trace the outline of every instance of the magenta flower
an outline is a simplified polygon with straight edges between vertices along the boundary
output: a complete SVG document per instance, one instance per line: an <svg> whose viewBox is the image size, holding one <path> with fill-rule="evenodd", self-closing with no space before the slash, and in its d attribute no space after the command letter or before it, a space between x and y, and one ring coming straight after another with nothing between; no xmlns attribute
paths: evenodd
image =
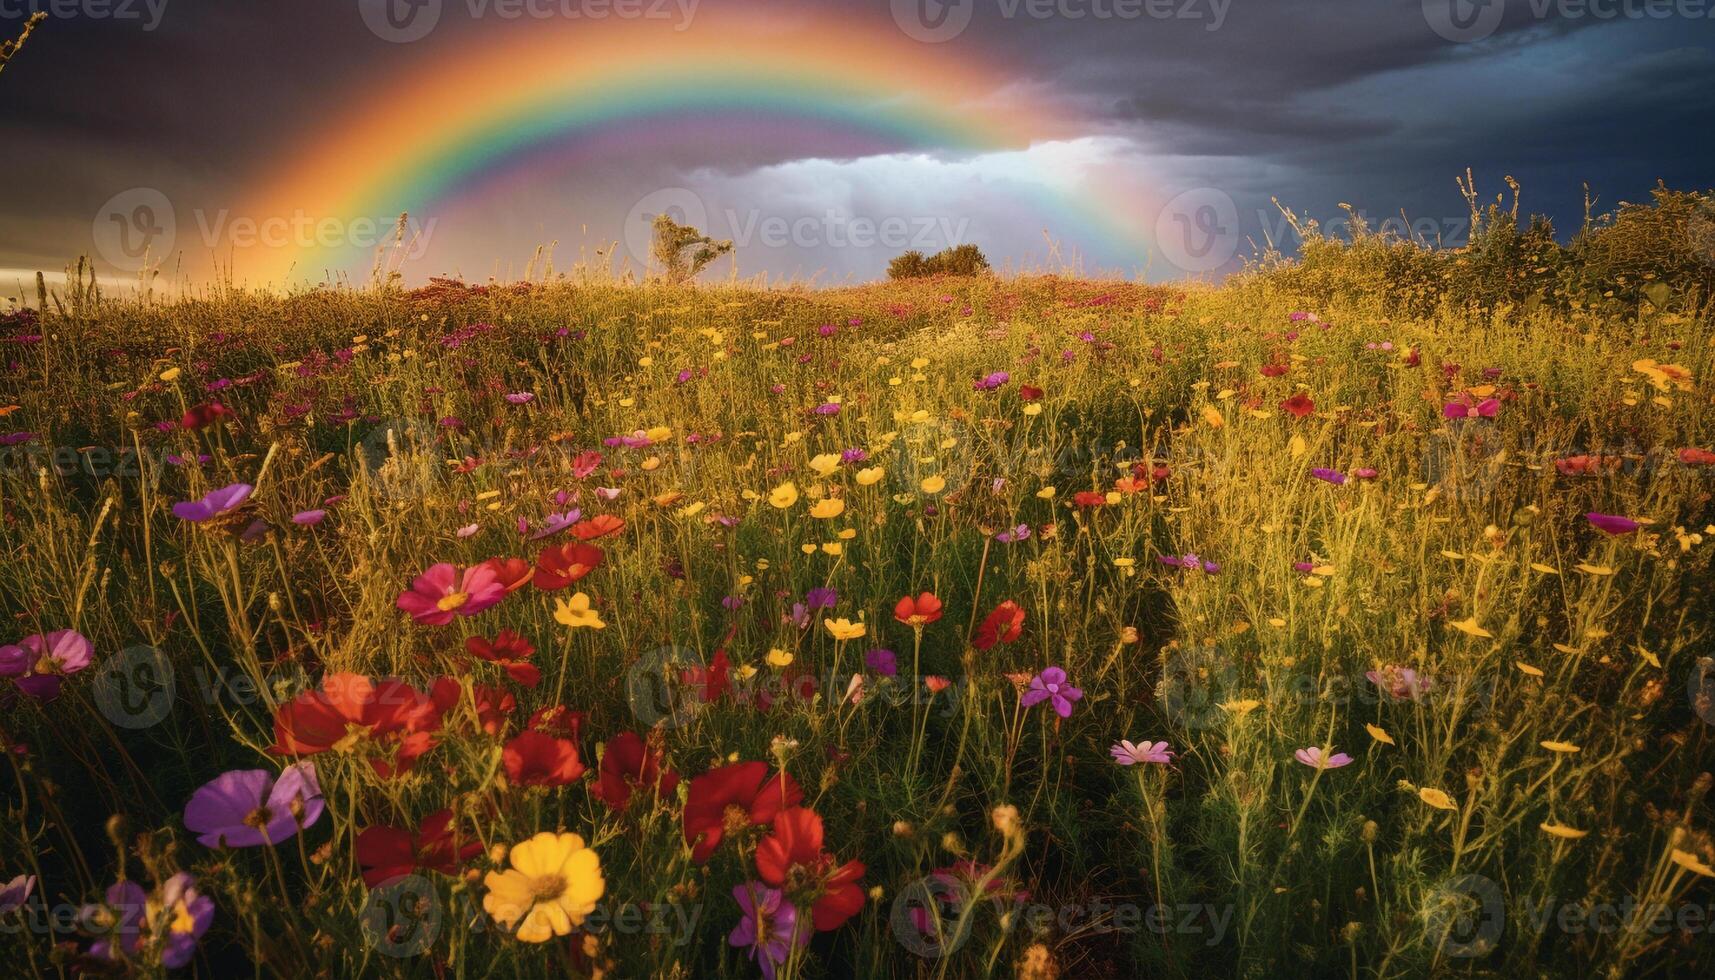
<svg viewBox="0 0 1715 980"><path fill-rule="evenodd" d="M540 530L529 536L529 541L538 541L557 534L573 526L582 518L581 510L575 508L565 513L549 514Z"/></svg>
<svg viewBox="0 0 1715 980"><path fill-rule="evenodd" d="M324 509L311 509L295 513L291 519L293 523L304 526L312 526L319 525L326 517L328 512Z"/></svg>
<svg viewBox="0 0 1715 980"><path fill-rule="evenodd" d="M1047 700L1055 712L1062 718L1070 717L1073 702L1082 699L1083 691L1067 683L1067 676L1064 670L1056 665L1045 669L1031 680L1029 687L1021 699L1021 706L1030 707Z"/></svg>
<svg viewBox="0 0 1715 980"><path fill-rule="evenodd" d="M325 807L313 762L306 760L287 767L276 779L272 770L230 770L196 790L187 803L184 816L186 828L197 835L200 843L211 848L230 847L234 848L278 844L317 822Z"/></svg>
<svg viewBox="0 0 1715 980"><path fill-rule="evenodd" d="M398 596L396 605L421 624L440 626L450 624L456 616L472 616L497 604L506 596L506 590L493 569L485 564L465 568L461 574L457 567L449 563L436 563L415 579L410 589Z"/></svg>
<svg viewBox="0 0 1715 980"><path fill-rule="evenodd" d="M997 533L995 537L998 541L1008 544L1026 540L1031 537L1032 531L1029 525L1021 523L1015 527Z"/></svg>
<svg viewBox="0 0 1715 980"><path fill-rule="evenodd" d="M1363 480L1368 480L1376 478L1379 475L1377 470L1373 468L1359 468L1354 471L1353 476L1358 479Z"/></svg>
<svg viewBox="0 0 1715 980"><path fill-rule="evenodd" d="M774 980L778 967L786 961L794 944L802 948L808 944L810 930L798 930L797 911L779 889L767 887L762 881L751 881L734 887L733 894L743 913L741 920L729 935L729 944L735 947L750 947L750 955L757 963L766 980Z"/></svg>
<svg viewBox="0 0 1715 980"><path fill-rule="evenodd" d="M1491 418L1496 415L1500 403L1497 399L1489 398L1478 401L1468 393L1461 393L1455 400L1444 404L1443 414L1446 419Z"/></svg>
<svg viewBox="0 0 1715 980"><path fill-rule="evenodd" d="M519 392L515 393L508 393L504 397L507 402L513 405L523 405L529 403L534 399L535 395L529 392Z"/></svg>
<svg viewBox="0 0 1715 980"><path fill-rule="evenodd" d="M1420 696L1432 689L1433 684L1428 678L1420 678L1413 668L1388 666L1378 670L1366 671L1366 678L1395 701L1418 700Z"/></svg>
<svg viewBox="0 0 1715 980"><path fill-rule="evenodd" d="M25 638L15 645L0 646L0 677L12 677L20 690L41 701L50 701L58 696L63 678L80 672L92 663L93 647L88 639L74 630L60 630L44 635L38 634Z"/></svg>
<svg viewBox="0 0 1715 980"><path fill-rule="evenodd" d="M1168 741L1154 742L1145 741L1139 745L1127 740L1122 740L1110 747L1110 753L1119 765L1126 766L1142 763L1165 765L1170 764L1172 757L1175 753L1170 750Z"/></svg>
<svg viewBox="0 0 1715 980"><path fill-rule="evenodd" d="M176 503L171 508L173 514L183 520L191 522L203 522L234 509L244 503L255 489L249 484L237 483L210 492L199 500Z"/></svg>
<svg viewBox="0 0 1715 980"><path fill-rule="evenodd" d="M989 374L983 378L973 381L973 388L977 391L989 391L998 389L1010 381L1010 374L1005 371L997 371Z"/></svg>
<svg viewBox="0 0 1715 980"><path fill-rule="evenodd" d="M1161 564L1171 567L1192 571L1200 570L1207 574L1214 574L1220 571L1221 566L1216 562L1202 560L1196 553L1188 553L1184 556L1158 555L1157 559Z"/></svg>
<svg viewBox="0 0 1715 980"><path fill-rule="evenodd" d="M1343 485L1347 479L1346 475L1336 470L1325 468L1315 468L1311 470L1311 476L1337 486Z"/></svg>
<svg viewBox="0 0 1715 980"><path fill-rule="evenodd" d="M1588 521L1599 530L1609 535L1617 536L1631 533L1637 531L1641 526L1638 522L1622 516L1590 512L1585 515Z"/></svg>
<svg viewBox="0 0 1715 980"><path fill-rule="evenodd" d="M1294 754L1298 761L1312 768L1319 769L1329 769L1342 767L1350 764L1353 760L1349 755L1342 753L1327 754L1321 747L1312 746L1296 750Z"/></svg>

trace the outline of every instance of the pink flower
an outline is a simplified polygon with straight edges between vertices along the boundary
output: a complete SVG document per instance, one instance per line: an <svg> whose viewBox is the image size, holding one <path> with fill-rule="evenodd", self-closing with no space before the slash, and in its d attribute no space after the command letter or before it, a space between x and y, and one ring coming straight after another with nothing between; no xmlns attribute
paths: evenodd
<svg viewBox="0 0 1715 980"><path fill-rule="evenodd" d="M1170 764L1173 754L1167 741L1136 744L1128 740L1123 740L1110 747L1110 753L1119 765L1126 766L1141 763L1165 765Z"/></svg>
<svg viewBox="0 0 1715 980"><path fill-rule="evenodd" d="M1482 418L1491 418L1495 416L1500 403L1497 399L1489 398L1478 401L1468 393L1462 393L1454 400L1445 404L1443 411L1444 417L1449 419Z"/></svg>
<svg viewBox="0 0 1715 980"><path fill-rule="evenodd" d="M1411 700L1418 700L1421 695L1432 689L1433 685L1429 679L1419 677L1414 669L1408 667L1386 666L1379 670L1366 671L1366 676L1375 686L1396 701Z"/></svg>
<svg viewBox="0 0 1715 980"><path fill-rule="evenodd" d="M82 671L92 663L94 647L87 638L75 630L66 629L49 633L30 636L13 645L0 646L0 677L13 677L19 690L41 701L50 701L58 696L63 678Z"/></svg>
<svg viewBox="0 0 1715 980"><path fill-rule="evenodd" d="M1342 767L1351 763L1353 759L1345 753L1326 754L1322 748L1313 746L1295 750L1295 759L1308 766L1317 769L1329 769Z"/></svg>
<svg viewBox="0 0 1715 980"><path fill-rule="evenodd" d="M421 624L438 626L450 624L456 616L472 616L495 605L505 597L506 590L493 569L486 564L469 567L461 572L451 563L436 563L415 579L410 589L399 595L396 605Z"/></svg>
<svg viewBox="0 0 1715 980"><path fill-rule="evenodd" d="M1638 522L1622 516L1590 512L1585 515L1588 521L1599 530L1607 534L1616 536L1636 532L1641 526Z"/></svg>

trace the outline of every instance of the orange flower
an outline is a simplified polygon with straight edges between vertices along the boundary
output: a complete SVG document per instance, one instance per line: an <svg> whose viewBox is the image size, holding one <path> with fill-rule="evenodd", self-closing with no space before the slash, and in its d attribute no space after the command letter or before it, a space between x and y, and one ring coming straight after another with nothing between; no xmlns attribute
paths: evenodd
<svg viewBox="0 0 1715 980"><path fill-rule="evenodd" d="M547 591L563 589L582 579L602 564L604 553L600 548L580 541L548 547L539 555L534 575L534 582L537 588Z"/></svg>
<svg viewBox="0 0 1715 980"><path fill-rule="evenodd" d="M896 605L894 612L896 619L902 623L919 629L940 619L943 613L942 602L930 592L925 591L915 598L908 596L901 598Z"/></svg>

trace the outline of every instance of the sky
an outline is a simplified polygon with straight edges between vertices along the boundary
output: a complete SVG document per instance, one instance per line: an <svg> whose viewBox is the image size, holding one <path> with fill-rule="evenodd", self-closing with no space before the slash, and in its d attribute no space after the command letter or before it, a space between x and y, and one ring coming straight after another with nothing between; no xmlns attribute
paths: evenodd
<svg viewBox="0 0 1715 980"><path fill-rule="evenodd" d="M1659 179L1678 189L1715 186L1715 0L342 0L0 0L0 36L14 36L32 9L50 16L0 78L0 293L87 255L110 282L202 283L223 275L252 285L363 279L380 263L418 284L433 276L514 278L577 266L643 271L650 216L665 211L736 245L707 275L835 284L879 278L894 255L974 241L1001 270L1068 270L1155 280L1222 277L1270 243L1290 253L1297 238L1274 202L1338 230L1347 204L1371 221L1457 247L1469 224L1456 179L1470 169L1485 199L1521 183L1524 211L1549 215L1564 238L1581 223L1587 187L1599 211L1646 198ZM404 242L391 234L400 212L411 213Z"/></svg>

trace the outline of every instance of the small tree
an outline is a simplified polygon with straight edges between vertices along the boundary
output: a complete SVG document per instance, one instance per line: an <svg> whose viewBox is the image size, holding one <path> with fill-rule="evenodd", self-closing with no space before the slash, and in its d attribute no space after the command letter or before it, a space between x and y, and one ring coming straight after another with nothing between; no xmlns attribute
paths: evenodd
<svg viewBox="0 0 1715 980"><path fill-rule="evenodd" d="M891 261L888 268L888 278L897 280L928 277L938 275L971 276L987 274L991 266L976 245L967 243L947 249L926 258L919 251L908 251Z"/></svg>
<svg viewBox="0 0 1715 980"><path fill-rule="evenodd" d="M704 235L695 227L679 224L664 212L654 218L652 256L661 267L663 277L671 283L680 284L693 280L710 262L732 251L734 244L731 240L714 240Z"/></svg>
<svg viewBox="0 0 1715 980"><path fill-rule="evenodd" d="M890 261L887 272L889 279L900 280L924 277L928 275L927 266L927 260L921 252L913 250L906 252Z"/></svg>

